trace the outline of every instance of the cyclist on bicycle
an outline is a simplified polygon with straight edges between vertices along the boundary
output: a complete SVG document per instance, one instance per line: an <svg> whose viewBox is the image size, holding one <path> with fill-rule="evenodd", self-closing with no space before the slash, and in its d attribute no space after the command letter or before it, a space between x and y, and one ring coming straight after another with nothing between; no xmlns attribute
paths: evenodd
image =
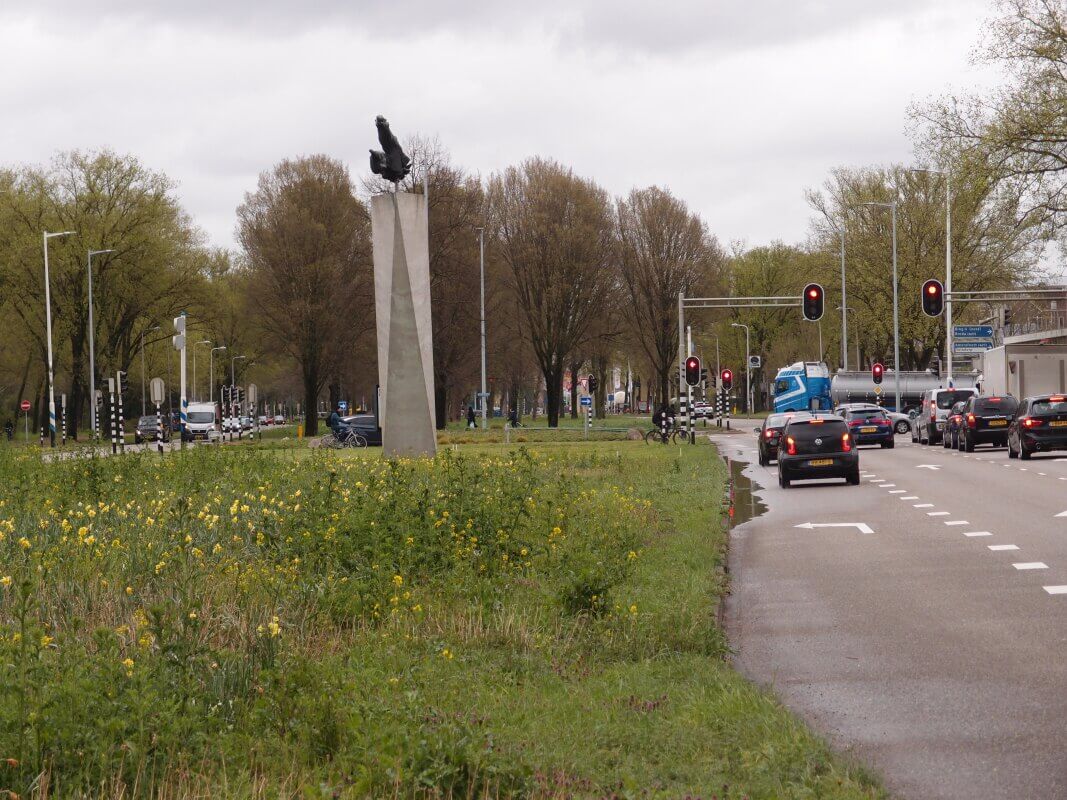
<svg viewBox="0 0 1067 800"><path fill-rule="evenodd" d="M340 439L345 426L340 413L340 408L338 407L331 412L327 421L327 425L337 438Z"/></svg>

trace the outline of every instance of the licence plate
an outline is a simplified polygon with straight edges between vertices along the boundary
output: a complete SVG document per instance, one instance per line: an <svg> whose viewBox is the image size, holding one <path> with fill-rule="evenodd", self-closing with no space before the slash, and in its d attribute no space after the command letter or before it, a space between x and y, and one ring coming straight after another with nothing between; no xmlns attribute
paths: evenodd
<svg viewBox="0 0 1067 800"><path fill-rule="evenodd" d="M831 458L826 459L816 459L808 461L808 465L813 467L820 466L825 466L832 465L835 461Z"/></svg>
<svg viewBox="0 0 1067 800"><path fill-rule="evenodd" d="M877 427L864 427L860 429L860 432L866 434L873 433L877 433L878 430Z"/></svg>
<svg viewBox="0 0 1067 800"><path fill-rule="evenodd" d="M995 419L988 422L989 427L1002 427L1007 426L1007 420L1003 420Z"/></svg>
<svg viewBox="0 0 1067 800"><path fill-rule="evenodd" d="M1067 426L1067 420L1056 420L1050 422L1050 427L1063 427Z"/></svg>

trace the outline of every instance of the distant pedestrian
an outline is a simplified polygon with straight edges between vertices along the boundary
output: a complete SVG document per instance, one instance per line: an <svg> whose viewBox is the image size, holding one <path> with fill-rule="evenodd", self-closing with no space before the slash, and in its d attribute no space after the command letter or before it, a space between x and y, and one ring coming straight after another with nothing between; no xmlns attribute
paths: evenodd
<svg viewBox="0 0 1067 800"><path fill-rule="evenodd" d="M12 441L14 434L14 424L9 418L5 423L4 428L8 441Z"/></svg>
<svg viewBox="0 0 1067 800"><path fill-rule="evenodd" d="M517 408L512 408L509 412L509 416L508 418L510 427L514 428L516 427L520 427L521 423L519 422Z"/></svg>
<svg viewBox="0 0 1067 800"><path fill-rule="evenodd" d="M468 406L467 413L467 424L469 429L476 429L476 418L473 406Z"/></svg>

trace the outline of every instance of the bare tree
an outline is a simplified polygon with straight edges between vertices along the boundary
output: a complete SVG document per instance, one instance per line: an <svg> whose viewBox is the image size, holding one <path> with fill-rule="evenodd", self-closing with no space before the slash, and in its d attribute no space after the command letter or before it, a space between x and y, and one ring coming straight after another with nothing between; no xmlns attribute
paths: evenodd
<svg viewBox="0 0 1067 800"><path fill-rule="evenodd" d="M261 174L256 192L248 194L238 210L238 236L253 274L252 286L261 323L274 344L299 364L303 380L305 423L309 436L317 432L317 400L320 392L342 358L345 349L374 328L370 263L369 218L364 204L355 197L348 170L338 161L323 155L282 161L272 171Z"/></svg>
<svg viewBox="0 0 1067 800"><path fill-rule="evenodd" d="M576 177L572 171L555 162L535 157L494 177L490 189L492 222L501 256L510 268L518 303L526 319L531 344L546 383L546 404L550 427L558 426L561 388L565 359L575 352L592 319L594 309L613 280L614 247L610 200L604 190L591 181Z"/></svg>
<svg viewBox="0 0 1067 800"><path fill-rule="evenodd" d="M636 337L655 375L661 403L670 397L670 382L678 352L678 294L706 290L715 284L724 262L724 254L700 218L666 190L652 187L632 191L627 199L618 203L617 219L623 282Z"/></svg>

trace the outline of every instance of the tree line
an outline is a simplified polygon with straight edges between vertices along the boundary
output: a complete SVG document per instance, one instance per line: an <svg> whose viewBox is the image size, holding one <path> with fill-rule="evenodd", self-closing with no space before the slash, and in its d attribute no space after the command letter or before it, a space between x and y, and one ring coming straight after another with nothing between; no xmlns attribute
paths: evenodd
<svg viewBox="0 0 1067 800"><path fill-rule="evenodd" d="M826 287L826 314L821 323L805 323L796 309L746 309L693 318L696 345L707 363L743 369L744 334L730 323L748 325L752 348L770 371L796 360L823 360L840 367L840 247L845 240L850 368L863 367L892 353L889 213L871 203L897 203L902 368L926 369L944 349L944 324L908 310L923 280L944 273L946 174L951 176L953 279L957 290L995 289L1034 279L1044 246L1063 234L1067 156L1064 8L1052 0L1005 0L984 56L1005 64L1007 83L993 98L939 98L911 109L918 162L941 172L917 172L902 164L833 170L822 187L809 190L811 233L803 243L724 248L702 218L665 186L638 188L619 198L559 161L536 156L484 178L455 164L440 141L417 136L404 143L415 165L401 189L428 193L436 416L439 427L463 414L480 382L480 253L484 244L489 405L531 414L542 407L550 425L557 424L567 388L576 414L579 373L598 375L598 414L618 375L644 403L670 400L678 364L677 296L685 295L799 295L804 284L814 280ZM343 399L369 405L377 378L368 198L385 187L326 154L288 159L263 172L236 211L237 251L213 249L178 200L174 182L131 156L107 152L59 154L49 166L0 169L0 405L11 416L25 396L46 416L42 230L77 232L49 243L58 392L68 393L72 427L84 427L88 405L87 251L108 250L93 258L97 381L119 369L131 372L131 393L139 388L141 355L147 373L177 381L169 320L183 309L190 316L189 342L206 366L209 345L228 348L216 357L215 383L256 380L264 396L300 402L309 434L317 432L317 408ZM962 323L983 310L965 307L956 313ZM202 366L194 394L208 395Z"/></svg>

